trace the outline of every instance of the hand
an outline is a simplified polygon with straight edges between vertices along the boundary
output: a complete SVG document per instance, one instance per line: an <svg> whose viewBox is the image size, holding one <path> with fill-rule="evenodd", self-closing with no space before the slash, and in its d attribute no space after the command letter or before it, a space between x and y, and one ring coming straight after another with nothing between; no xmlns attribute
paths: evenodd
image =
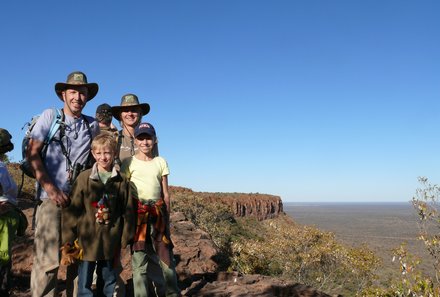
<svg viewBox="0 0 440 297"><path fill-rule="evenodd" d="M3 202L0 202L0 215L4 214L8 212L12 209L15 208L11 204L5 201L1 201Z"/></svg>
<svg viewBox="0 0 440 297"><path fill-rule="evenodd" d="M67 243L61 247L61 262L60 260L61 265L69 265L74 263L76 259L75 256L75 250L72 244Z"/></svg>
<svg viewBox="0 0 440 297"><path fill-rule="evenodd" d="M73 257L71 255L72 244L67 243L61 247L61 257L60 264L63 265L69 265L73 263L74 261Z"/></svg>
<svg viewBox="0 0 440 297"><path fill-rule="evenodd" d="M77 239L74 243L75 244L68 243L64 244L61 248L61 262L60 260L61 265L69 265L75 262L79 259L80 261L82 258L82 249L79 247Z"/></svg>
<svg viewBox="0 0 440 297"><path fill-rule="evenodd" d="M50 191L47 191L48 194L51 201L59 207L65 208L66 207L70 204L70 198L64 192L59 189L55 187L54 188L54 189Z"/></svg>

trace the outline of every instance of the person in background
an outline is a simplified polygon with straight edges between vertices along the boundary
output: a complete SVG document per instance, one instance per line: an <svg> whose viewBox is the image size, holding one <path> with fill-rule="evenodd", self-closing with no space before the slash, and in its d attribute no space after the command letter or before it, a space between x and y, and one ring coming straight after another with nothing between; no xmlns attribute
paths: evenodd
<svg viewBox="0 0 440 297"><path fill-rule="evenodd" d="M123 161L121 170L129 179L137 206L136 232L132 249L132 264L134 293L135 297L150 296L148 292L154 292L159 296L180 296L180 291L177 284L177 277L172 249L173 245L171 241L169 224L170 204L170 197L168 187L169 168L165 159L154 154L154 148L157 143L156 131L150 123L141 123L134 131L135 140L138 150L134 156Z"/></svg>
<svg viewBox="0 0 440 297"><path fill-rule="evenodd" d="M102 103L104 104L99 105L96 110L95 118L99 124L100 130L101 132L106 131L104 132L108 132L116 137L117 137L118 133L116 126L113 125L112 121L112 117L111 106L106 103Z"/></svg>
<svg viewBox="0 0 440 297"><path fill-rule="evenodd" d="M149 113L150 107L148 103L144 103L140 104L137 96L133 94L127 94L122 97L120 106L113 106L111 109L114 118L118 120L122 129L119 131L118 142L118 148L119 154L116 161L120 164L124 159L132 157L138 150L134 140L134 131L137 125L140 123L143 116Z"/></svg>
<svg viewBox="0 0 440 297"><path fill-rule="evenodd" d="M12 151L14 146L11 141L12 136L10 134L6 129L0 128L0 296L9 296L11 281L10 277L12 264L12 244L16 237L17 236L23 236L28 225L26 217L23 213L17 206L17 187L6 166L3 162L6 158L5 154L10 151Z"/></svg>
<svg viewBox="0 0 440 297"><path fill-rule="evenodd" d="M98 83L88 83L86 75L82 72L76 71L69 74L65 83L61 82L55 84L55 93L63 103L64 122L58 130L53 139L47 146L47 150L44 158L41 157L44 141L49 132L54 115L52 109L47 109L41 114L31 132L27 153L27 158L35 174L37 185L37 191L36 198L39 203L36 210L35 219L35 228L32 271L31 276L31 292L33 297L48 296L58 296L57 288L58 282L58 273L60 262L61 224L61 211L70 204L70 193L71 187L78 173L87 167L90 160L90 151L92 139L99 133L99 126L93 117L83 115L82 112L88 101L92 100L98 92ZM78 270L72 265L68 267L66 279L66 291L67 297L76 296L74 282Z"/></svg>
<svg viewBox="0 0 440 297"><path fill-rule="evenodd" d="M113 163L116 153L116 139L107 133L102 133L95 137L92 143L92 153L96 161L92 169L88 169L80 174L74 184L71 196L71 204L63 210L62 222L63 238L63 251L77 250L81 252L74 253L79 260L78 279L78 296L93 296L92 286L93 274L96 267L97 279L96 292L98 296L113 297L119 272L116 269L119 264L119 252L121 248L125 248L134 236L135 224L135 217L129 182L125 177L121 175ZM67 253L63 253L63 262L69 264L75 262Z"/></svg>

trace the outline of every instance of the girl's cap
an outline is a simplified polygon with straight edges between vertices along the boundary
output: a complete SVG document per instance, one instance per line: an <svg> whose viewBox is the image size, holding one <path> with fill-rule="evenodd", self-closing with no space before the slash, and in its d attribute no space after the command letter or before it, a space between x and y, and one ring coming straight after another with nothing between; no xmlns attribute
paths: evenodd
<svg viewBox="0 0 440 297"><path fill-rule="evenodd" d="M156 133L154 127L149 123L140 123L135 129L134 136L136 137L142 134L147 134L154 137L156 136Z"/></svg>

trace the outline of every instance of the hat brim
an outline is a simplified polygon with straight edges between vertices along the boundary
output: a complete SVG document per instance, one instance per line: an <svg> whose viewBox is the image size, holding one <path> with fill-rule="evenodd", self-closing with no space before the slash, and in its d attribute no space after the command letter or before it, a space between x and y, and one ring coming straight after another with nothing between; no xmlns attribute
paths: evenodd
<svg viewBox="0 0 440 297"><path fill-rule="evenodd" d="M98 84L94 83L82 84L69 84L60 82L55 84L55 91L58 97L63 101L62 92L69 88L74 89L78 88L79 87L86 87L88 90L88 96L87 101L89 101L93 99L96 95L97 94L99 89Z"/></svg>
<svg viewBox="0 0 440 297"><path fill-rule="evenodd" d="M14 148L14 147L13 143L9 141L10 142L2 146L0 146L0 154L4 154L13 150Z"/></svg>
<svg viewBox="0 0 440 297"><path fill-rule="evenodd" d="M131 105L115 106L111 107L111 111L113 116L116 120L121 121L120 115L121 117L121 112L128 109L133 109L131 108L137 107L141 108L141 110L142 116L143 116L149 113L150 109L150 105L147 103L143 103L141 104Z"/></svg>

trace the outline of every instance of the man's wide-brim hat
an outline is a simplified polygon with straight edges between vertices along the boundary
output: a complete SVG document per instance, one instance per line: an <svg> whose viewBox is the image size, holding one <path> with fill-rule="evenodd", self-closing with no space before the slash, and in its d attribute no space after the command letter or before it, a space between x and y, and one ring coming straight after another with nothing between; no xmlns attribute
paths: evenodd
<svg viewBox="0 0 440 297"><path fill-rule="evenodd" d="M150 105L148 103L144 103L140 104L137 96L133 94L127 94L123 96L122 97L120 106L113 106L111 109L114 118L121 122L121 112L125 110L134 109L132 108L137 107L141 109L142 116L143 116L149 113L150 109Z"/></svg>
<svg viewBox="0 0 440 297"><path fill-rule="evenodd" d="M99 89L98 84L94 83L88 83L87 80L87 76L82 72L77 71L70 73L67 78L66 83L60 82L59 82L55 84L55 91L58 96L63 101L62 92L68 89L76 89L74 88L85 86L88 90L87 101L93 99L96 95Z"/></svg>

